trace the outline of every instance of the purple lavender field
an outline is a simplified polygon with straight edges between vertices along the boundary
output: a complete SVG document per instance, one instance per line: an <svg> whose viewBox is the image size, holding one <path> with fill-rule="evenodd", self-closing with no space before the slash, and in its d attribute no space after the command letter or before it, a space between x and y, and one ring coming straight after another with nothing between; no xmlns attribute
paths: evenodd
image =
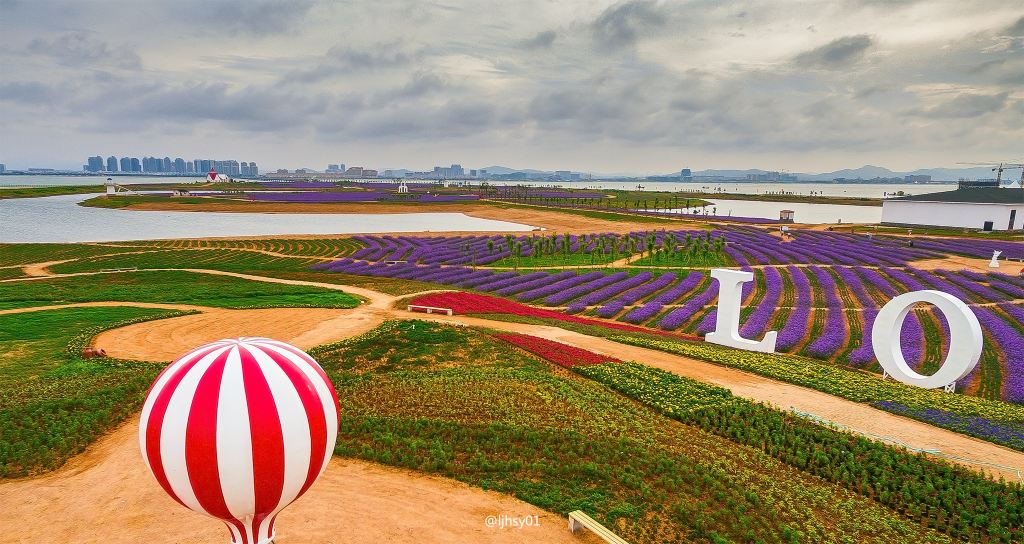
<svg viewBox="0 0 1024 544"><path fill-rule="evenodd" d="M1024 279L1000 273L963 270L927 270L914 267L915 261L955 256L977 256L998 245L1006 252L1021 252L1023 243L918 238L912 248L903 238L811 230L797 231L785 239L760 227L732 225L708 230L659 230L621 234L466 236L456 237L356 236L363 247L345 259L317 265L320 269L342 273L416 280L510 297L527 303L664 330L703 335L714 328L717 285L708 275L711 268L724 266L751 270L757 279L745 286L741 333L748 338L758 338L771 329L779 332L777 350L878 372L870 341L872 323L880 307L899 293L934 288L955 295L972 306L985 332L984 358L976 371L956 385L960 392L1024 404ZM929 307L919 307L909 314L901 331L906 361L919 372L930 373L937 367L947 350L944 318Z"/></svg>

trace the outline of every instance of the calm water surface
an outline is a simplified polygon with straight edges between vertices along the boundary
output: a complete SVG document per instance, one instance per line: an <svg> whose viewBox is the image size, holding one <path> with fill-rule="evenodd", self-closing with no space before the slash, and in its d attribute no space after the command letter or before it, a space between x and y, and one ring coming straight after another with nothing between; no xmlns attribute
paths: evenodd
<svg viewBox="0 0 1024 544"><path fill-rule="evenodd" d="M288 214L152 211L137 211L83 207L76 204L97 195L89 194L0 200L0 242L89 242L237 236L403 232L434 231L529 231L532 226L503 221L476 218L457 213L363 214Z"/></svg>
<svg viewBox="0 0 1024 544"><path fill-rule="evenodd" d="M775 219L780 218L780 211L785 209L794 211L794 219L796 223L815 224L852 223L880 223L882 211L882 206L865 206L822 204L798 203L763 202L742 200L708 199L712 204L706 207L709 213L713 213L712 209L717 208L716 215L726 215Z"/></svg>

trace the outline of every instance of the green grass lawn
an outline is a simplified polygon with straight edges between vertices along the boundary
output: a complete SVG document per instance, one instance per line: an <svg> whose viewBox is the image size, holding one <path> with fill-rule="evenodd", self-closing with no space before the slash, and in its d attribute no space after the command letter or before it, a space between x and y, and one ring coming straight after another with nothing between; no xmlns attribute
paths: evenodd
<svg viewBox="0 0 1024 544"><path fill-rule="evenodd" d="M23 270L19 267L13 267L11 268L0 268L0 280L18 278L24 276Z"/></svg>
<svg viewBox="0 0 1024 544"><path fill-rule="evenodd" d="M314 307L351 308L360 304L358 299L343 292L314 287L268 283L223 276L176 271L139 271L0 283L0 309L80 302L105 301L127 301L184 304L228 308L277 307Z"/></svg>
<svg viewBox="0 0 1024 544"><path fill-rule="evenodd" d="M248 205L250 201L242 199L211 197L173 197L154 195L126 195L109 196L104 195L91 198L78 204L85 207L108 208L123 208L138 204L158 202L163 203L190 204L219 204Z"/></svg>
<svg viewBox="0 0 1024 544"><path fill-rule="evenodd" d="M77 355L92 336L104 329L139 321L173 316L181 313L162 310L122 307L60 309L16 314L0 315L0 459L0 477L16 477L56 468L137 410L149 385L162 368L161 364L121 361L105 358L82 360Z"/></svg>
<svg viewBox="0 0 1024 544"><path fill-rule="evenodd" d="M105 187L101 184L95 185L65 186L49 186L29 187L7 188L0 188L0 199L23 198L64 195L67 194L83 194L101 192L105 192ZM9 180L13 181L17 179L13 177L7 178L5 175L5 181Z"/></svg>
<svg viewBox="0 0 1024 544"><path fill-rule="evenodd" d="M592 253L581 253L559 253L551 255L538 255L522 257L507 257L485 265L489 268L521 268L544 267L569 267L606 264L626 256L617 254L613 258L612 254Z"/></svg>
<svg viewBox="0 0 1024 544"><path fill-rule="evenodd" d="M676 421L588 379L549 364L476 330L415 321L389 322L369 334L311 351L332 378L341 399L342 423L336 454L438 474L509 494L559 514L580 508L636 544L662 542L947 542L951 540L866 497L798 470L760 451Z"/></svg>
<svg viewBox="0 0 1024 544"><path fill-rule="evenodd" d="M577 209L565 207L514 203L503 201L481 201L481 203L488 203L496 207L509 209L522 208L550 211L610 221L623 221L643 223L672 223L676 220L631 213L624 211L616 212L614 208L607 211L583 209Z"/></svg>
<svg viewBox="0 0 1024 544"><path fill-rule="evenodd" d="M176 249L216 248L227 249L243 249L267 251L289 255L319 257L336 259L347 256L364 247L362 243L351 238L320 238L316 239L284 238L279 239L259 238L257 239L186 239L124 242L125 245L139 246L143 249L151 248Z"/></svg>
<svg viewBox="0 0 1024 544"><path fill-rule="evenodd" d="M133 251L146 251L141 253L91 257L52 266L51 270L56 273L68 273L98 271L107 269L126 268L150 269L155 268L184 268L209 269L258 274L269 271L303 271L313 264L323 262L320 258L288 257L275 256L256 252L227 249L154 249L134 248Z"/></svg>
<svg viewBox="0 0 1024 544"><path fill-rule="evenodd" d="M0 244L0 266L20 265L88 257L99 255L137 251L140 248L126 247L114 247L101 245L85 244L38 243L40 244Z"/></svg>

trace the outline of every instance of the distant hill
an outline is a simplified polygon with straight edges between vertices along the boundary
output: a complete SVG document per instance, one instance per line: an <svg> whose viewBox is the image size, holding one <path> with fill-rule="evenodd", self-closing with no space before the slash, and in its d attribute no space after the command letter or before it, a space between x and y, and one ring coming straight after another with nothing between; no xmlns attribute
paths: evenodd
<svg viewBox="0 0 1024 544"><path fill-rule="evenodd" d="M994 178L995 174L989 167L979 167L956 169L942 168L920 169L908 172L893 171L883 167L868 165L855 169L845 169L832 172L813 174L796 174L801 181L829 181L836 178L857 179L872 179L878 177L886 178L901 177L909 175L930 175L934 181L956 181L961 178L974 179Z"/></svg>
<svg viewBox="0 0 1024 544"><path fill-rule="evenodd" d="M819 173L793 173L799 181L831 181L837 178L855 179L900 178L910 175L930 175L934 181L956 181L961 178L972 179L988 179L996 177L989 167L955 168L927 168L906 172L894 171L884 167L872 165L865 165L858 168ZM769 170L757 169L734 170L730 169L706 169L692 172L694 176L717 176L744 179L747 175L766 174ZM496 165L483 168L492 174L526 173L536 176L550 176L555 172L535 169L516 169ZM624 178L643 177L635 174L611 174L594 172L593 177L597 179L606 178ZM1020 170L1010 170L1004 174L1004 179L1015 180L1020 178ZM678 176L679 170L660 175L671 177Z"/></svg>

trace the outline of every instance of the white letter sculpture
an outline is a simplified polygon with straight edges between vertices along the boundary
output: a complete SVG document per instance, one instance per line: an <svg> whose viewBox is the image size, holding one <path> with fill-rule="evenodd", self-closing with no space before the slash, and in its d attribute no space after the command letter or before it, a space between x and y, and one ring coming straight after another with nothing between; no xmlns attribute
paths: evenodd
<svg viewBox="0 0 1024 544"><path fill-rule="evenodd" d="M716 320L716 330L705 335L705 341L722 345L755 352L774 353L777 335L777 331L768 331L760 342L742 338L739 333L739 325L742 284L753 280L754 276L752 272L723 269L714 269L711 273L712 278L718 279L719 285L719 296Z"/></svg>
<svg viewBox="0 0 1024 544"><path fill-rule="evenodd" d="M889 376L905 384L931 389L951 386L971 372L980 360L983 343L982 329L976 316L966 304L950 294L933 290L922 290L899 295L887 303L877 314L872 330L873 351L879 363ZM950 332L949 351L941 367L932 376L925 376L917 373L908 365L903 355L900 340L900 333L906 316L918 302L933 304L944 315Z"/></svg>
<svg viewBox="0 0 1024 544"><path fill-rule="evenodd" d="M989 268L999 268L998 258L1002 252L998 250L993 250L993 255L992 259L989 264Z"/></svg>

